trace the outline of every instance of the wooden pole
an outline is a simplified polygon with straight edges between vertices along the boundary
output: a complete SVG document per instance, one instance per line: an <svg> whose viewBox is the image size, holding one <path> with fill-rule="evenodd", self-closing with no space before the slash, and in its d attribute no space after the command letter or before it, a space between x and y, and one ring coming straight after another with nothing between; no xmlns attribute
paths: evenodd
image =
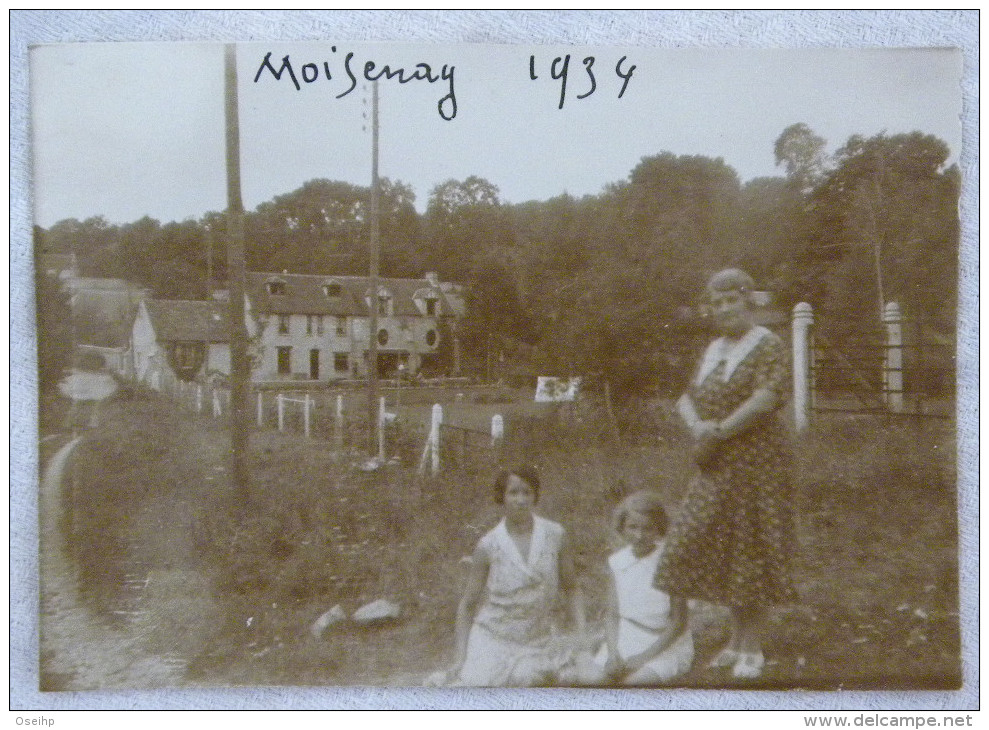
<svg viewBox="0 0 989 730"><path fill-rule="evenodd" d="M368 361L368 403L369 453L375 455L379 449L376 444L378 434L375 426L378 394L378 372L377 341L378 319L379 216L378 144L378 84L376 80L372 84L372 175L370 195L370 259L369 286L371 290Z"/></svg>
<svg viewBox="0 0 989 730"><path fill-rule="evenodd" d="M248 454L250 430L249 401L250 397L248 343L245 321L245 273L243 216L244 212L241 194L238 93L235 44L226 44L225 49L225 106L228 215L228 238L227 255L229 294L229 326L231 355L231 386L232 390L231 431L232 478L235 489L244 500L250 499L248 464Z"/></svg>

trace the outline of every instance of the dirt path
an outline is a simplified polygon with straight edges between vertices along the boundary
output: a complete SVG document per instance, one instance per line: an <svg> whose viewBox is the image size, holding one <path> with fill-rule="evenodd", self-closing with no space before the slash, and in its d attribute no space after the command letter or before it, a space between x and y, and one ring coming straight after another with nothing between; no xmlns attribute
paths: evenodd
<svg viewBox="0 0 989 730"><path fill-rule="evenodd" d="M183 676L189 659L199 648L197 633L178 630L178 625L209 610L209 587L201 576L185 568L142 564L139 559L131 561L106 611L90 606L80 588L79 570L70 553L69 532L71 528L67 492L73 488L71 473L72 454L82 440L77 437L61 448L49 462L40 483L41 591L40 621L41 635L41 690L52 691L127 687L142 688L188 685Z"/></svg>

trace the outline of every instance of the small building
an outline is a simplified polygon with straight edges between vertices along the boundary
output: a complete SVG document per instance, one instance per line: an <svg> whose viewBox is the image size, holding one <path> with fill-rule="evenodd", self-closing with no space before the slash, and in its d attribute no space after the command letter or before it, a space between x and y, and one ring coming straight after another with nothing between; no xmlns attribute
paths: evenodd
<svg viewBox="0 0 989 730"><path fill-rule="evenodd" d="M202 380L214 375L227 375L230 371L230 336L228 324L228 304L220 301L160 300L147 300L140 303L133 325L131 344L135 379L158 388L165 382ZM248 334L253 328L248 324Z"/></svg>

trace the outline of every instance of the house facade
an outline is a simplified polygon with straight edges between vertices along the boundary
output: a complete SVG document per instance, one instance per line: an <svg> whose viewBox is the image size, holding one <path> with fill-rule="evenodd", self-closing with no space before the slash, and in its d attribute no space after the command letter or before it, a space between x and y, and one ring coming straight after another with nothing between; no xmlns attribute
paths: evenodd
<svg viewBox="0 0 989 730"><path fill-rule="evenodd" d="M135 379L158 389L166 382L203 380L214 374L227 375L230 371L230 353L227 303L222 301L146 300L139 305L134 321L131 338L131 354ZM252 323L248 323L248 334L254 329Z"/></svg>
<svg viewBox="0 0 989 730"><path fill-rule="evenodd" d="M463 315L463 300L459 288L430 274L421 279L378 278L377 291L372 291L368 277L259 273L249 273L246 280L247 307L257 328L253 374L255 380L303 380L326 381L367 377L370 338L374 335L377 347L379 376L392 377L401 372L414 375L438 353L455 320ZM377 332L370 332L372 306L377 309Z"/></svg>

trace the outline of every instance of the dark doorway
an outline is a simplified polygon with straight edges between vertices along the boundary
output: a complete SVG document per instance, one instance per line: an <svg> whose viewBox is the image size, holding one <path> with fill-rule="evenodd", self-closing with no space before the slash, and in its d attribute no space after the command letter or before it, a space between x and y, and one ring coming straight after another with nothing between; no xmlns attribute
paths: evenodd
<svg viewBox="0 0 989 730"><path fill-rule="evenodd" d="M310 379L315 380L319 379L319 349L311 349L309 361Z"/></svg>
<svg viewBox="0 0 989 730"><path fill-rule="evenodd" d="M291 347L277 347L277 370L279 375L288 375L291 371Z"/></svg>

